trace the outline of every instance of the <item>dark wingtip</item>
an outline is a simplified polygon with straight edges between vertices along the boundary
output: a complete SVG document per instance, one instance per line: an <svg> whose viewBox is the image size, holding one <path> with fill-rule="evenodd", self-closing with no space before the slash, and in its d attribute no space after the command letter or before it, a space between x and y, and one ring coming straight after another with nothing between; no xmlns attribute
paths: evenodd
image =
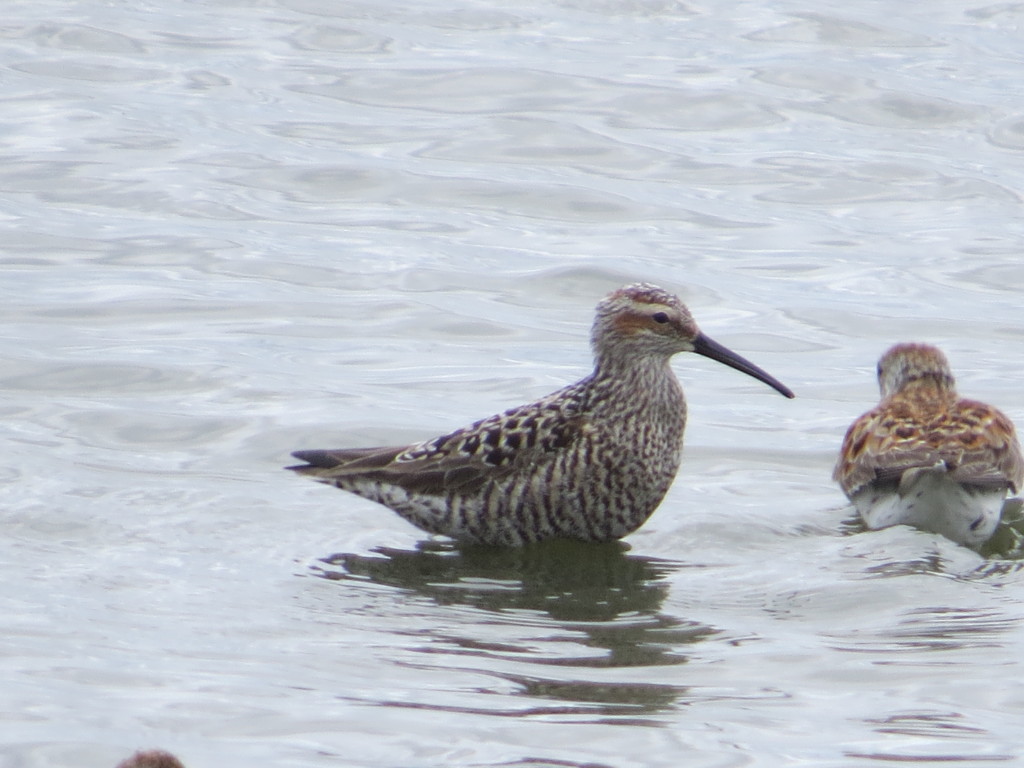
<svg viewBox="0 0 1024 768"><path fill-rule="evenodd" d="M305 450L292 452L291 456L307 463L305 464L288 466L284 469L301 472L316 468L328 469L338 465L339 461L332 455L330 451L320 450Z"/></svg>

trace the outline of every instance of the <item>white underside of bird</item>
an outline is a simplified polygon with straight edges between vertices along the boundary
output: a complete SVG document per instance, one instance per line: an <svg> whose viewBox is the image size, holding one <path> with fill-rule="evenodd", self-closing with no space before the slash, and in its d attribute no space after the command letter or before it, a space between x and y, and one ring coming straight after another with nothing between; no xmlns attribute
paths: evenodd
<svg viewBox="0 0 1024 768"><path fill-rule="evenodd" d="M901 524L940 534L958 543L972 547L980 546L992 536L1000 520L1002 508L1007 496L1005 488L965 484L954 479L942 461L933 466L909 469L903 473L897 486L869 484L853 495L852 500L866 526L871 529L879 529Z"/></svg>

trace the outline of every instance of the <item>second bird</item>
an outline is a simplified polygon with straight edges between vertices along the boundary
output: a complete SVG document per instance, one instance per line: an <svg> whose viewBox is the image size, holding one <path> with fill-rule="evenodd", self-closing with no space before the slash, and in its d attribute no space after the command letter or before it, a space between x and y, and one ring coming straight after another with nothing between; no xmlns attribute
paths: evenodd
<svg viewBox="0 0 1024 768"><path fill-rule="evenodd" d="M678 352L696 352L757 378L789 398L793 393L763 370L704 335L680 299L654 285L639 283L618 289L599 302L591 336L596 369L589 376L538 401L506 411L440 437L410 446L298 451L292 455L307 463L290 469L387 506L423 530L461 540L496 545L520 545L553 537L605 542L620 538L639 528L657 508L674 479L680 463L687 408L681 387L668 362Z"/></svg>
<svg viewBox="0 0 1024 768"><path fill-rule="evenodd" d="M874 530L902 523L938 533L961 544L976 547L988 540L996 529L1008 491L1017 493L1024 483L1024 462L1013 424L1002 412L987 404L958 397L951 369L943 352L930 345L905 343L890 348L878 362L878 377L882 400L878 406L854 420L844 440L833 476L856 507L866 526Z"/></svg>

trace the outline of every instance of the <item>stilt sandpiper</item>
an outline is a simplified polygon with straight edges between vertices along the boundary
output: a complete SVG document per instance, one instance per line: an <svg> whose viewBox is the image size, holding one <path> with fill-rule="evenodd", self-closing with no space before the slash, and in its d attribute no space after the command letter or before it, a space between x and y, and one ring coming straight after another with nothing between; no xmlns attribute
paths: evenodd
<svg viewBox="0 0 1024 768"><path fill-rule="evenodd" d="M686 416L684 393L668 362L678 352L696 352L757 378L789 398L794 394L766 372L703 334L679 298L651 284L633 284L612 292L598 304L591 337L596 369L589 376L533 403L511 409L445 435L410 446L298 451L292 455L307 463L290 469L387 506L421 529L461 540L497 545L519 545L552 537L604 542L620 538L639 528L660 504L679 468Z"/></svg>

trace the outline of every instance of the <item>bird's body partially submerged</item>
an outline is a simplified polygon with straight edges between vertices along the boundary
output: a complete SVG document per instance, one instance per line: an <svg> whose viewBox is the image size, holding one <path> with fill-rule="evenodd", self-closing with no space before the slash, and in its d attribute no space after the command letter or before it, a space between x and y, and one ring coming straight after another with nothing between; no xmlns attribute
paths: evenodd
<svg viewBox="0 0 1024 768"><path fill-rule="evenodd" d="M880 405L856 419L846 434L834 475L868 527L874 530L902 523L944 535L955 542L976 547L988 540L998 524L1007 492L1018 492L1024 483L1024 462L1012 422L1001 412L985 403L959 398L947 360L940 350L927 345L899 344L890 349L879 361Z"/></svg>
<svg viewBox="0 0 1024 768"><path fill-rule="evenodd" d="M685 306L675 296L648 284L634 284L612 293L599 304L592 337L596 365L593 374L534 403L514 408L443 436L408 447L295 452L306 464L292 469L389 507L427 532L488 544L517 545L554 537L607 542L638 529L657 508L674 479L680 463L687 409L682 389L668 362L676 352L696 351L744 371L791 397L792 393L765 373L701 334Z"/></svg>

